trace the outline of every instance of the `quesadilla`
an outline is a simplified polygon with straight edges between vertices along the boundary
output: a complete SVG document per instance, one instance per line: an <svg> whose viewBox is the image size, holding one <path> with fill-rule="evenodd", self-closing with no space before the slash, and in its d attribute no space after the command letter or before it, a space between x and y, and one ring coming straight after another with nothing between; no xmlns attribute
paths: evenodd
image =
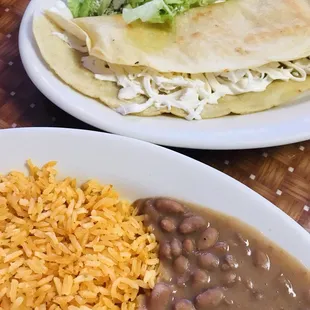
<svg viewBox="0 0 310 310"><path fill-rule="evenodd" d="M114 15L74 18L71 12L64 3L58 1L56 6L45 12L44 16L34 19L34 34L43 58L54 72L67 84L86 95L99 100L116 111L124 115L133 114L144 116L152 116L168 113L191 120L223 116L231 113L244 114L265 110L288 102L310 89L310 0L229 0L229 1L191 9L176 16L172 23L164 24L145 23L139 20L128 24L121 15Z"/></svg>

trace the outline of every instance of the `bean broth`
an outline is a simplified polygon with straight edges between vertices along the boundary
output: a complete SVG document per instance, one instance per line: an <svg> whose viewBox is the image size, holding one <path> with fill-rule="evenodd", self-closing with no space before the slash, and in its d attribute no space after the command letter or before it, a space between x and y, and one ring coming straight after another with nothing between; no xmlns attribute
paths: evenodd
<svg viewBox="0 0 310 310"><path fill-rule="evenodd" d="M156 310L203 310L207 309L234 310L310 310L310 280L309 271L296 260L266 238L259 232L236 219L218 212L166 198L152 198L136 202L141 214L145 214L145 224L151 227L160 245L159 252L161 264L161 274L160 279L141 309Z"/></svg>

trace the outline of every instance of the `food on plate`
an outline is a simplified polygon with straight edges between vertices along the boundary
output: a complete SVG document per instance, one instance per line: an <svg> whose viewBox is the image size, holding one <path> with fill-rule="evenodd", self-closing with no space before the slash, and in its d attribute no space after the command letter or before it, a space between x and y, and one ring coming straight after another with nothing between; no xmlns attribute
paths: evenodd
<svg viewBox="0 0 310 310"><path fill-rule="evenodd" d="M145 215L145 224L151 227L159 243L160 273L158 281L150 294L145 296L143 309L152 310L207 310L211 309L224 310L265 310L269 309L280 310L305 310L310 308L310 273L306 268L277 246L268 240L259 232L236 219L215 211L174 200L160 197L156 198L143 199L136 202L139 213Z"/></svg>
<svg viewBox="0 0 310 310"><path fill-rule="evenodd" d="M122 14L125 21L129 22L129 23L139 19L144 22L159 23L163 23L167 21L171 21L175 16L190 9L190 8L206 6L210 4L225 2L227 0L165 0L153 0L149 1L145 0L93 0L68 0L68 7L74 17L99 16L103 15Z"/></svg>
<svg viewBox="0 0 310 310"><path fill-rule="evenodd" d="M224 214L168 198L160 197L139 199L133 204L121 199L111 185L102 185L93 179L79 186L76 180L70 177L58 179L54 162L49 162L39 169L28 160L29 176L15 170L0 178L0 310L7 310L179 310L203 310L207 309L254 310L270 309L293 310L307 310L310 305L310 276L308 271L298 262L265 238L257 231Z"/></svg>
<svg viewBox="0 0 310 310"><path fill-rule="evenodd" d="M308 0L287 1L277 0L231 0L226 2L191 9L176 16L173 23L155 24L138 21L128 24L121 15L97 16L74 19L70 10L63 2L58 1L55 6L45 11L44 15L34 19L33 31L43 58L56 75L73 88L90 97L97 99L116 111L124 115L133 114L143 116L153 116L168 113L191 120L218 117L232 113L243 114L264 110L283 104L288 103L310 89L310 4Z"/></svg>
<svg viewBox="0 0 310 310"><path fill-rule="evenodd" d="M135 310L142 291L153 288L157 280L159 260L157 253L158 246L154 236L143 224L143 216L137 214L134 207L126 201L120 199L118 194L111 185L102 185L92 179L79 187L74 179L69 177L60 180L56 179L55 162L50 162L39 169L29 162L30 175L14 171L6 176L0 176L0 310L27 310L31 309L42 310L73 310L108 309Z"/></svg>

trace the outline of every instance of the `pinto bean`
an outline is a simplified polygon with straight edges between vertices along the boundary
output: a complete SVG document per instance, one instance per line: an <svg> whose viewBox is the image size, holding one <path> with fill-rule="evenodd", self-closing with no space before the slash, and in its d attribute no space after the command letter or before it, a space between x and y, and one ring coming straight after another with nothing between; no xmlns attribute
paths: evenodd
<svg viewBox="0 0 310 310"><path fill-rule="evenodd" d="M151 293L150 304L150 309L153 310L166 310L170 301L171 297L172 291L171 287L164 283L160 283L156 284Z"/></svg>
<svg viewBox="0 0 310 310"><path fill-rule="evenodd" d="M171 252L174 257L177 257L181 255L182 253L182 244L180 240L175 238L173 238L171 242Z"/></svg>
<svg viewBox="0 0 310 310"><path fill-rule="evenodd" d="M252 256L253 258L253 262L256 267L263 269L268 271L270 268L270 261L269 256L265 253L259 250L257 250L253 252Z"/></svg>
<svg viewBox="0 0 310 310"><path fill-rule="evenodd" d="M192 283L196 290L197 289L206 288L211 279L210 280L210 276L204 271L200 269L197 269L193 272L192 277Z"/></svg>
<svg viewBox="0 0 310 310"><path fill-rule="evenodd" d="M214 228L210 227L203 231L198 240L197 246L198 250L203 251L208 249L214 246L218 240L219 236L219 232Z"/></svg>
<svg viewBox="0 0 310 310"><path fill-rule="evenodd" d="M177 310L195 310L195 308L191 301L186 299L182 299L180 300L175 304L174 309Z"/></svg>
<svg viewBox="0 0 310 310"><path fill-rule="evenodd" d="M183 253L188 255L194 252L195 250L195 244L193 240L188 238L183 241Z"/></svg>
<svg viewBox="0 0 310 310"><path fill-rule="evenodd" d="M205 224L205 220L200 216L192 216L184 219L181 223L179 227L180 232L183 234L188 234L196 231L202 228Z"/></svg>
<svg viewBox="0 0 310 310"><path fill-rule="evenodd" d="M224 270L236 269L240 266L239 265L236 259L233 255L229 254L227 254L226 256L225 254L223 265L222 263L221 269Z"/></svg>
<svg viewBox="0 0 310 310"><path fill-rule="evenodd" d="M176 229L176 225L175 220L171 218L166 217L162 219L160 223L162 230L166 232L174 232Z"/></svg>
<svg viewBox="0 0 310 310"><path fill-rule="evenodd" d="M155 205L156 209L160 212L167 213L179 213L183 214L185 211L185 210L184 206L180 203L176 201L166 198L160 198L155 201Z"/></svg>
<svg viewBox="0 0 310 310"><path fill-rule="evenodd" d="M200 294L196 297L195 302L196 307L200 310L213 309L219 305L224 298L224 294L222 289L220 288L212 288L214 289L209 289L206 291Z"/></svg>
<svg viewBox="0 0 310 310"><path fill-rule="evenodd" d="M219 258L215 255L211 253L203 253L198 256L198 264L200 267L211 271L217 268L218 268L220 262Z"/></svg>
<svg viewBox="0 0 310 310"><path fill-rule="evenodd" d="M159 254L160 258L165 259L172 259L172 252L170 243L168 241L164 241L160 243L159 252Z"/></svg>
<svg viewBox="0 0 310 310"><path fill-rule="evenodd" d="M179 256L174 262L173 267L174 265L174 270L179 274L184 274L187 270L188 272L189 266L189 261L186 257L182 256Z"/></svg>
<svg viewBox="0 0 310 310"><path fill-rule="evenodd" d="M239 280L239 278L235 272L230 271L226 273L225 273L223 277L223 284L226 286L230 287L237 283Z"/></svg>
<svg viewBox="0 0 310 310"><path fill-rule="evenodd" d="M157 222L159 221L160 215L151 203L150 204L148 200L144 208L144 211L146 218L147 223L152 222L150 221Z"/></svg>
<svg viewBox="0 0 310 310"><path fill-rule="evenodd" d="M228 252L230 248L228 243L226 242L218 242L214 245L213 249L214 248L215 251L216 249L216 252L221 254L224 253Z"/></svg>

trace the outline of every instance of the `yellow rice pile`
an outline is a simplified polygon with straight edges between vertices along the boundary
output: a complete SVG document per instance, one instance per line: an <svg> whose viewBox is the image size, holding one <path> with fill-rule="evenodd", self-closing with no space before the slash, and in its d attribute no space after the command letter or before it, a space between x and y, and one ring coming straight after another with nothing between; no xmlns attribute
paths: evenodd
<svg viewBox="0 0 310 310"><path fill-rule="evenodd" d="M154 286L158 272L157 244L154 235L143 226L143 216L137 216L136 211L128 202L120 200L116 192L111 185L102 185L92 180L77 188L75 179L69 178L60 181L56 180L55 162L47 163L41 170L28 162L30 175L26 176L19 172L12 172L6 176L0 176L0 309L32 309L43 310L66 309L70 310L109 309L132 310L136 308L137 298L140 288L149 289Z"/></svg>

